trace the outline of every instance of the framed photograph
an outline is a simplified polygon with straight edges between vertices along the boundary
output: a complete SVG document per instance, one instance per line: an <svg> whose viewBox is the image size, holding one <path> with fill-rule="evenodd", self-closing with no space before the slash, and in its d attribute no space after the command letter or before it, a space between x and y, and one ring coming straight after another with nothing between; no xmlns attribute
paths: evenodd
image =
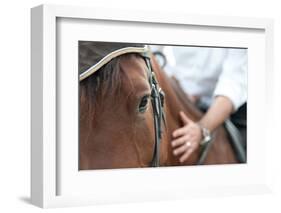
<svg viewBox="0 0 281 213"><path fill-rule="evenodd" d="M135 202L150 200L163 200L215 195L222 196L270 192L270 173L267 163L267 147L271 144L272 118L265 113L272 110L273 101L271 95L273 72L273 21L269 19L223 17L141 11L127 11L108 9L65 6L42 5L31 9L32 88L31 199L33 204L42 207L89 205L102 203ZM260 120L266 121L266 128L260 125Z"/></svg>

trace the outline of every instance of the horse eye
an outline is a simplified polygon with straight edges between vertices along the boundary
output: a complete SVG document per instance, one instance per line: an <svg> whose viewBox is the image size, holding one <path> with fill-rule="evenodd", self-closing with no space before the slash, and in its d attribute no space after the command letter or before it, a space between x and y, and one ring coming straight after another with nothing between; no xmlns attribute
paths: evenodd
<svg viewBox="0 0 281 213"><path fill-rule="evenodd" d="M147 110L148 106L149 96L147 95L143 97L142 98L139 105L138 110L140 113L143 113Z"/></svg>

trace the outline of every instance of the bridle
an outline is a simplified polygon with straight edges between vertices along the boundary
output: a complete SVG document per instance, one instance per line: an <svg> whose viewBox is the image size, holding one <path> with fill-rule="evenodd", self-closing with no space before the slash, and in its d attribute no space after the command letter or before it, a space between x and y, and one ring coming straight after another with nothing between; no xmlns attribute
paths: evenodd
<svg viewBox="0 0 281 213"><path fill-rule="evenodd" d="M151 102L153 110L154 125L155 139L154 147L153 156L151 163L151 167L160 167L160 146L162 135L162 119L165 125L164 101L164 93L159 86L154 71L152 70L151 59L151 53L147 46L139 47L132 47L130 46L118 49L110 53L105 56L95 64L85 71L80 74L79 77L80 81L81 81L98 71L99 69L114 58L121 55L129 53L137 53L141 55L144 59L146 63L147 67L147 71L149 84L151 89Z"/></svg>
<svg viewBox="0 0 281 213"><path fill-rule="evenodd" d="M152 69L150 56L147 54L150 52L146 52L142 54L143 58L145 59L148 70L148 76L149 82L151 89L151 100L153 111L154 122L155 140L155 144L153 156L151 164L152 167L159 167L160 165L160 146L162 135L162 118L165 123L164 108L164 93L162 89L160 88L156 78L155 74Z"/></svg>

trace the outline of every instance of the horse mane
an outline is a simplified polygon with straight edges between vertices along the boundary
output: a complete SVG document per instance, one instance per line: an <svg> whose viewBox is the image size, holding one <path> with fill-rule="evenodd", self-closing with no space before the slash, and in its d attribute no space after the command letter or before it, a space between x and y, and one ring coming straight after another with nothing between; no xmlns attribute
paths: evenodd
<svg viewBox="0 0 281 213"><path fill-rule="evenodd" d="M105 65L101 68L97 72L85 79L80 82L80 86L85 88L86 89L88 94L87 95L91 98L96 98L99 94L103 96L105 95L111 90L117 89L120 85L121 75L119 63L120 63L120 59L119 57L114 59ZM102 89L100 88L104 89L102 91L98 91Z"/></svg>

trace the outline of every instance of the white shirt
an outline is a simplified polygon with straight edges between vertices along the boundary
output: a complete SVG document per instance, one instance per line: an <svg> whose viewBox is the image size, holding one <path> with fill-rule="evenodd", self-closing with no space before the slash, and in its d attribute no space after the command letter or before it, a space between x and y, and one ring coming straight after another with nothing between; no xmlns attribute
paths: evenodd
<svg viewBox="0 0 281 213"><path fill-rule="evenodd" d="M164 69L168 75L172 75L177 78L182 88L187 94L192 95L199 96L201 104L206 105L207 107L211 105L214 98L219 95L228 97L232 102L235 111L246 102L247 98L247 49L221 48L197 47L178 47L164 46L163 52L167 58L167 65Z"/></svg>

